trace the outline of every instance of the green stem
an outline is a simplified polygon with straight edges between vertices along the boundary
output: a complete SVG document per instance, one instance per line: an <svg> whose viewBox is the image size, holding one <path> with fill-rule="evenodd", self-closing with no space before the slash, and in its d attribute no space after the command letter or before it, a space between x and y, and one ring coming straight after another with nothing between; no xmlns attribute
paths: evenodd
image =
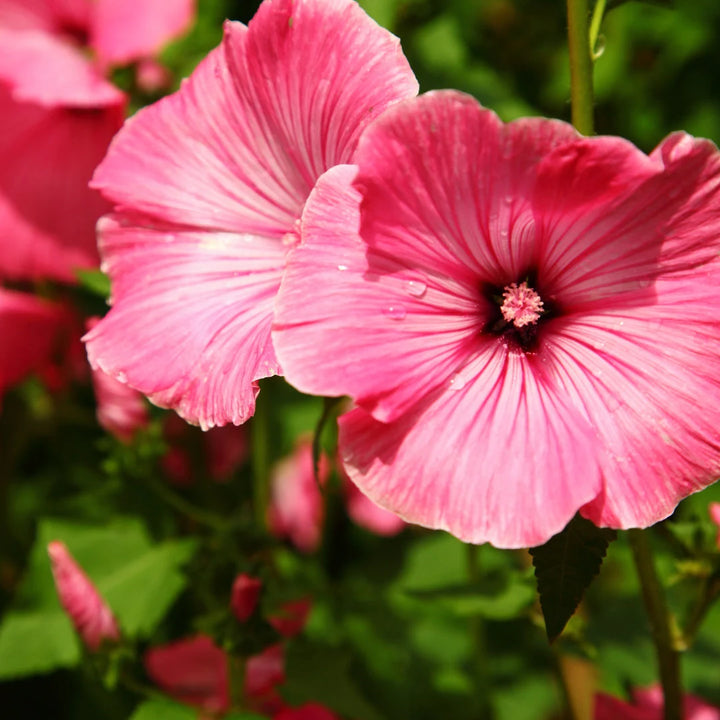
<svg viewBox="0 0 720 720"><path fill-rule="evenodd" d="M680 670L680 656L673 643L669 612L667 607L663 590L656 572L646 532L636 529L628 530L628 537L640 583L644 603L649 619L659 667L660 678L664 696L664 720L682 720L682 692Z"/></svg>
<svg viewBox="0 0 720 720"><path fill-rule="evenodd" d="M312 443L312 452L313 470L315 481L321 493L325 492L320 479L320 463L322 451L322 434L329 420L334 417L335 410L339 404L343 399L342 397L325 397L323 405L323 410L315 428Z"/></svg>
<svg viewBox="0 0 720 720"><path fill-rule="evenodd" d="M472 615L470 619L470 630L473 642L473 657L478 684L475 695L480 701L479 717L486 719L493 718L494 713L491 701L491 689L489 679L489 664L487 654L487 642L484 619L479 615ZM467 573L469 582L473 587L479 585L481 577L480 560L481 546L468 544L466 550Z"/></svg>
<svg viewBox="0 0 720 720"><path fill-rule="evenodd" d="M590 43L588 0L567 0L568 38L571 78L571 101L572 123L579 132L585 135L593 135L593 102L592 51Z"/></svg>
<svg viewBox="0 0 720 720"><path fill-rule="evenodd" d="M244 708L244 692L246 664L244 659L227 653L226 657L227 665L228 688L230 699L231 707L239 709Z"/></svg>
<svg viewBox="0 0 720 720"><path fill-rule="evenodd" d="M269 420L266 399L268 388L264 388L265 395L259 396L252 422L251 429L253 498L257 526L264 529L267 525L267 510L269 502Z"/></svg>
<svg viewBox="0 0 720 720"><path fill-rule="evenodd" d="M596 0L590 24L589 43L590 50L593 60L597 58L599 54L596 49L601 24L605 13L606 5L606 0Z"/></svg>

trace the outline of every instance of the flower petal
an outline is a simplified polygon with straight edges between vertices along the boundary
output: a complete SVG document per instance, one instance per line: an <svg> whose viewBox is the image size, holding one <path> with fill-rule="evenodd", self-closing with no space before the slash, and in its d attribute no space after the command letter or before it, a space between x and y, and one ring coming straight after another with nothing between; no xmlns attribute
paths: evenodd
<svg viewBox="0 0 720 720"><path fill-rule="evenodd" d="M167 42L183 33L189 26L195 14L195 0L96 0L90 34L90 43L102 62L112 64L125 64L131 61L156 54Z"/></svg>
<svg viewBox="0 0 720 720"><path fill-rule="evenodd" d="M123 107L115 106L103 109L49 108L15 101L7 90L0 85L0 224L7 241L0 252L0 275L20 279L52 278L68 282L75 282L74 268L96 266L99 261L96 248L95 225L102 212L107 210L107 202L86 186L94 168L102 157L112 136L122 123Z"/></svg>
<svg viewBox="0 0 720 720"><path fill-rule="evenodd" d="M420 409L389 424L380 423L359 408L340 418L340 445L346 469L352 480L374 501L411 522L448 531L467 542L489 542L500 548L517 548L542 544L564 527L579 507L596 496L602 487L591 427L547 381L541 359L509 351L492 339L473 362L472 373L462 387L449 387Z"/></svg>
<svg viewBox="0 0 720 720"><path fill-rule="evenodd" d="M80 50L58 38L44 32L0 29L0 81L9 85L15 100L50 107L100 108L116 105L124 105L125 97L121 91L102 77Z"/></svg>
<svg viewBox="0 0 720 720"><path fill-rule="evenodd" d="M106 218L99 225L106 269L113 278L113 309L86 337L91 364L142 391L157 405L174 407L186 419L207 428L228 422L240 424L253 414L258 379L280 372L270 341L272 308L284 261L284 250L278 242L250 236L128 227L117 219Z"/></svg>
<svg viewBox="0 0 720 720"><path fill-rule="evenodd" d="M596 431L604 487L598 498L580 510L583 515L598 524L621 528L649 526L669 515L682 498L714 482L720 472L720 446L716 429L720 423L720 383L715 372L708 372L720 355L720 338L718 332L720 270L716 267L691 283L672 276L654 283L655 301L644 306L614 307L609 303L604 313L558 320L546 336L543 348L546 364L556 383Z"/></svg>
<svg viewBox="0 0 720 720"><path fill-rule="evenodd" d="M481 107L474 98L455 91L436 91L402 103L388 110L363 136L355 161L361 168L356 182L363 195L362 237L371 247L400 259L409 256L408 264L476 283L480 281L502 286L517 279L535 260L535 228L529 200L539 160L554 147L578 139L574 130L565 123L543 119L525 119L504 126L494 113Z"/></svg>
<svg viewBox="0 0 720 720"><path fill-rule="evenodd" d="M67 318L63 309L59 306L51 304L29 294L0 289L0 393L30 373L40 369L49 363L59 336L66 326Z"/></svg>
<svg viewBox="0 0 720 720"><path fill-rule="evenodd" d="M355 166L336 166L321 177L307 202L302 221L302 246L292 249L277 301L273 341L289 382L304 392L326 395L350 394L379 420L394 418L445 381L474 353L476 330L482 326L481 299L477 287L428 271L416 272L410 248L397 260L368 248L359 238L360 194L352 185Z"/></svg>
<svg viewBox="0 0 720 720"><path fill-rule="evenodd" d="M223 43L199 67L178 93L137 114L120 134L96 174L94 184L117 205L180 224L281 238L294 224L317 177L333 164L349 161L361 130L390 103L417 92L417 83L399 49L399 41L377 25L351 0L323 0L316 2L281 0L263 4L248 28L238 23L226 23ZM336 39L343 36L342 51Z"/></svg>

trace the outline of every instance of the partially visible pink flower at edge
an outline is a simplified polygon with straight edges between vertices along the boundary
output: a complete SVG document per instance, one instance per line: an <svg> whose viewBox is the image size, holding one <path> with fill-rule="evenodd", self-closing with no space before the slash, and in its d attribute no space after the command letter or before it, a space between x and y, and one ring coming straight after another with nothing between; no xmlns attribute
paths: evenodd
<svg viewBox="0 0 720 720"><path fill-rule="evenodd" d="M175 409L182 417L205 428L245 421L253 414L259 379L281 373L270 338L274 302L290 245L297 240L297 221L315 180L329 167L352 160L361 133L388 105L417 93L418 85L395 37L372 21L353 0L277 0L263 2L248 26L227 21L223 43L204 60L178 92L137 113L119 133L91 183L116 209L98 225L103 266L112 279L112 308L102 322L86 336L90 363L114 375L121 375L158 405Z"/></svg>
<svg viewBox="0 0 720 720"><path fill-rule="evenodd" d="M664 707L662 689L659 685L633 690L632 701L628 703L617 698L603 693L598 693L595 698L594 720L662 720ZM684 720L720 720L720 709L714 707L697 697L687 694L684 699Z"/></svg>
<svg viewBox="0 0 720 720"><path fill-rule="evenodd" d="M109 65L151 56L169 39L185 29L193 17L193 0L79 0L73 3L0 0L0 215L2 235L13 238L0 251L0 275L16 279L49 278L66 282L75 282L75 270L98 265L95 232L96 220L111 207L87 184L124 119L126 97L104 77ZM94 49L94 61L83 52L87 44Z"/></svg>
<svg viewBox="0 0 720 720"><path fill-rule="evenodd" d="M720 502L711 502L708 507L708 512L711 519L718 528L718 532L716 540L716 543L719 549L720 547Z"/></svg>
<svg viewBox="0 0 720 720"><path fill-rule="evenodd" d="M72 557L64 544L59 541L52 541L47 547L59 600L86 646L93 651L98 650L104 641L117 641L121 638L118 624L110 608L100 595L92 582Z"/></svg>

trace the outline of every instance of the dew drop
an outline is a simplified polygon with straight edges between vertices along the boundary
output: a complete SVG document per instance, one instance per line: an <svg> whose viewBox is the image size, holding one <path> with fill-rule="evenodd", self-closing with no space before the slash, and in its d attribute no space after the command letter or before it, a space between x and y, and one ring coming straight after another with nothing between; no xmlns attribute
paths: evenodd
<svg viewBox="0 0 720 720"><path fill-rule="evenodd" d="M391 305L384 309L384 314L391 319L396 320L403 320L406 316L407 312L404 306L397 304L399 305Z"/></svg>
<svg viewBox="0 0 720 720"><path fill-rule="evenodd" d="M450 380L450 390L459 390L465 387L467 379L461 372L456 372Z"/></svg>
<svg viewBox="0 0 720 720"><path fill-rule="evenodd" d="M339 264L336 268L340 271L346 271L348 268L348 266L343 264Z"/></svg>
<svg viewBox="0 0 720 720"><path fill-rule="evenodd" d="M411 280L407 282L406 287L407 293L413 297L420 298L424 296L427 290L427 285L423 282Z"/></svg>
<svg viewBox="0 0 720 720"><path fill-rule="evenodd" d="M115 376L118 381L119 382L123 384L127 384L128 380L126 373L122 372L123 371L118 371Z"/></svg>

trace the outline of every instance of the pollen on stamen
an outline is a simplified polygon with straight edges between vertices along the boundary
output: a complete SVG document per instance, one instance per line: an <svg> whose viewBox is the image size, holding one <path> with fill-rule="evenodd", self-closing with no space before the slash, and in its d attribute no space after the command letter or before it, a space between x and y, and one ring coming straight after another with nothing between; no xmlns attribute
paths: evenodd
<svg viewBox="0 0 720 720"><path fill-rule="evenodd" d="M527 285L527 281L520 284L512 283L504 288L503 297L503 303L500 309L504 319L509 323L513 323L518 328L536 323L544 310L543 302L539 294Z"/></svg>

